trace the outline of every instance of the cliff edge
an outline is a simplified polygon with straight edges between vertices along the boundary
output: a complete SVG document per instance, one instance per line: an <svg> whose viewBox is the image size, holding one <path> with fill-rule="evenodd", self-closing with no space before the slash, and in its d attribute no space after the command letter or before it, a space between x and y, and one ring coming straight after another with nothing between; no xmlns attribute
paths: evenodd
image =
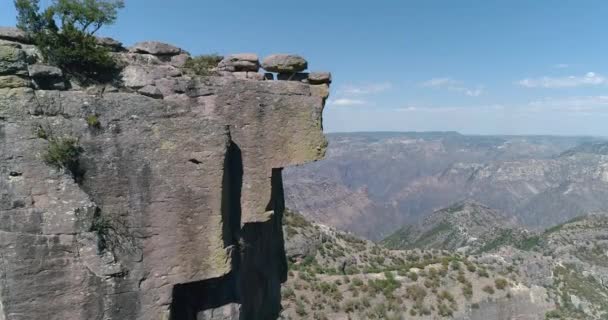
<svg viewBox="0 0 608 320"><path fill-rule="evenodd" d="M123 64L122 72L112 84L84 85L71 80L61 69L43 64L40 54L16 29L3 28L0 33L0 319L108 319L275 319L280 311L280 284L286 280L286 263L281 224L284 207L282 167L322 159L327 144L322 132L322 111L329 92L330 75L323 73L301 73L308 65L302 57L278 54L265 59L262 64L269 73L259 73L260 63L255 54L230 55L220 62L212 76L199 77L183 71L189 56L184 50L159 42L144 42L127 49L113 39L100 39L100 44L112 47L114 57Z"/></svg>

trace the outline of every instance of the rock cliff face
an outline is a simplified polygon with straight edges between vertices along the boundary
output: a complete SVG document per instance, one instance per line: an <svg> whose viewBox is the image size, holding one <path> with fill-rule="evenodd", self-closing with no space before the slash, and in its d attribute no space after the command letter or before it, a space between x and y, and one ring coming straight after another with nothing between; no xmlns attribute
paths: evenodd
<svg viewBox="0 0 608 320"><path fill-rule="evenodd" d="M218 76L200 77L187 75L181 67L189 54L170 45L142 42L128 51L109 38L99 42L112 44L116 58L126 64L116 84L85 86L72 82L59 69L41 65L36 47L18 42L18 37L0 39L0 320L33 319L273 319L280 312L280 284L286 280L286 265L281 224L284 206L281 171L284 166L317 160L324 156L326 141L322 133L321 115L330 83L309 84L302 73L292 81L272 81L268 75L235 69L218 72ZM44 161L50 146L70 140L79 156L66 170L54 168Z"/></svg>

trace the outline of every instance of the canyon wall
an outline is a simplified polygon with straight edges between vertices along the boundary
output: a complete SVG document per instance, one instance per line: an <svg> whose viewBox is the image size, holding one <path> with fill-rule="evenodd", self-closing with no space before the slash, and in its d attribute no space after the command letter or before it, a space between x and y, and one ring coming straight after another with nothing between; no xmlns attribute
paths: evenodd
<svg viewBox="0 0 608 320"><path fill-rule="evenodd" d="M126 49L111 39L100 39L100 44L111 47L124 69L112 84L83 84L70 80L61 69L43 64L39 51L14 29L0 27L0 320L45 319L146 319L275 319L280 310L280 284L286 280L286 265L281 224L284 207L282 167L322 159L327 144L322 132L322 113L331 80L327 73L301 73L307 64L300 56L280 55L264 60L264 69L276 73L260 73L257 55L243 54L226 57L211 76L194 76L182 67L190 54L170 45L147 41ZM79 156L65 167L53 166L48 153L70 146Z"/></svg>

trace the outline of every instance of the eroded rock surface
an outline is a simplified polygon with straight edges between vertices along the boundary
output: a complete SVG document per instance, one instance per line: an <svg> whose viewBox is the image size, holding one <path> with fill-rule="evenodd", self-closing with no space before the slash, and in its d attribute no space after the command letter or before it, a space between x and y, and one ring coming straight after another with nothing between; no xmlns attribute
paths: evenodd
<svg viewBox="0 0 608 320"><path fill-rule="evenodd" d="M326 146L321 121L325 98L306 83L290 81L267 81L261 73L259 77L210 76L204 78L186 75L169 56L184 55L184 51L169 45L148 42L138 44L129 52L114 53L126 65L117 83L87 87L71 82L69 86L44 90L30 86L27 55L18 45L0 43L0 74L14 77L0 94L0 320L41 319L142 319L274 319L280 311L280 284L286 280L286 263L281 224L284 207L281 171L284 166L317 160L323 157ZM49 165L44 159L51 143L76 138L80 154L77 162L64 171Z"/></svg>

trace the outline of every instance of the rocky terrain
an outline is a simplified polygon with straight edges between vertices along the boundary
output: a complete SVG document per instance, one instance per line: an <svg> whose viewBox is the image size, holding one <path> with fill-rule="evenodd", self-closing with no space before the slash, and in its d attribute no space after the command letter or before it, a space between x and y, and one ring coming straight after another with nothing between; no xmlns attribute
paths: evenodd
<svg viewBox="0 0 608 320"><path fill-rule="evenodd" d="M406 225L382 241L383 246L394 249L411 249L415 248L426 249L458 250L468 253L486 252L505 242L512 245L522 246L526 239L533 237L532 233L518 226L516 221L508 218L499 212L474 201L464 201L434 212L417 225Z"/></svg>
<svg viewBox="0 0 608 320"><path fill-rule="evenodd" d="M392 250L330 227L309 222L301 215L287 211L284 228L286 247L290 268L288 280L283 286L283 319L530 319L604 319L608 314L608 289L606 276L608 272L608 215L584 216L536 234L526 234L521 237L499 238L485 233L492 233L494 229L470 230L482 239L476 248L485 248L472 252L469 242L459 247L454 241L445 242L445 248L434 242L435 249L422 249ZM433 215L444 215L448 212L461 216L479 209L495 211L475 203L465 203L439 212Z"/></svg>
<svg viewBox="0 0 608 320"><path fill-rule="evenodd" d="M285 181L287 204L313 220L358 234L372 240L381 240L404 224L416 224L433 212L459 201L471 199L501 211L509 218L514 217L527 228L539 230L591 211L608 209L608 158L605 154L605 140L587 137L511 136L468 136L450 132L424 133L367 133L329 134L329 148L325 161L286 169Z"/></svg>
<svg viewBox="0 0 608 320"><path fill-rule="evenodd" d="M300 56L280 54L267 57L260 63L256 54L237 54L226 57L204 77L187 68L190 54L180 48L160 42L140 42L127 49L114 39L98 38L99 45L109 47L122 70L110 83L82 82L58 67L46 64L39 51L19 29L2 27L0 37L0 320L34 319L117 319L273 319L280 311L280 283L286 280L287 272L281 223L284 205L282 167L322 159L327 144L322 132L321 116L331 80L329 73L303 73L309 63ZM259 72L261 63L267 72Z"/></svg>

